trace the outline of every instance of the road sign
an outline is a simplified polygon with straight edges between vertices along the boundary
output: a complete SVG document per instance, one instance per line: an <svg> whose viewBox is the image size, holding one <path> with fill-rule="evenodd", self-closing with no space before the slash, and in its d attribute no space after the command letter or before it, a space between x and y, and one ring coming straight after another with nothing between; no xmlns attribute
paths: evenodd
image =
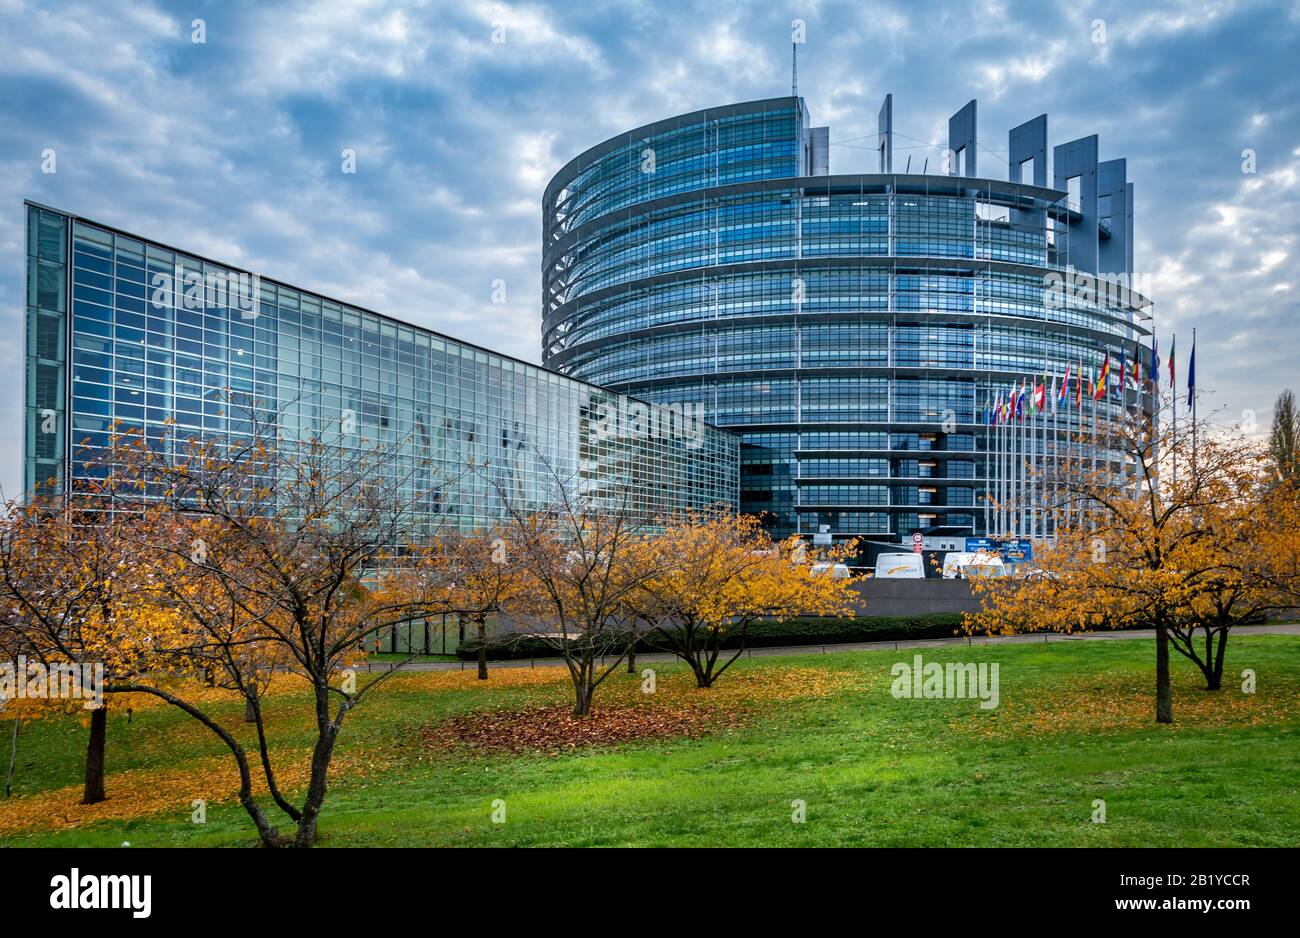
<svg viewBox="0 0 1300 938"><path fill-rule="evenodd" d="M913 550L914 553L922 553L924 548L924 536L919 532L912 534Z"/></svg>

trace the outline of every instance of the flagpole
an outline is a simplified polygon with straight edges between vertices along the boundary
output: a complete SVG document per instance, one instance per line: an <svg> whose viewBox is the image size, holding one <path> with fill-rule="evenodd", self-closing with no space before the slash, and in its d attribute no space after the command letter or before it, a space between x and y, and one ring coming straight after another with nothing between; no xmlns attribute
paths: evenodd
<svg viewBox="0 0 1300 938"><path fill-rule="evenodd" d="M1084 430L1085 426L1084 411L1084 398L1082 380L1082 363L1081 358L1077 362L1075 432L1077 451L1076 473L1082 478L1085 458L1085 443ZM1082 489L1076 484L1073 498L1076 528L1080 525L1082 517Z"/></svg>
<svg viewBox="0 0 1300 938"><path fill-rule="evenodd" d="M1024 410L1027 405L1025 401L1027 380L1023 377L1020 395L1021 404L1018 408L1018 457L1017 480L1017 495L1016 499L1017 507L1016 532L1017 538L1023 538L1027 520L1025 504L1026 478L1026 457L1027 453Z"/></svg>
<svg viewBox="0 0 1300 938"><path fill-rule="evenodd" d="M1048 411L1049 403L1047 399L1048 391L1047 383L1046 364L1046 359L1044 363L1043 386L1043 406L1041 416L1041 446L1038 456L1040 468L1039 473L1039 524L1040 538L1047 537L1048 482L1047 436L1048 424Z"/></svg>
<svg viewBox="0 0 1300 938"><path fill-rule="evenodd" d="M997 534L1004 538L1011 532L1011 487L1014 482L1011 478L1012 452L1015 445L1015 432L1012 422L1015 417L1015 409L1009 399L1006 403L1006 419L1002 428L1002 528Z"/></svg>
<svg viewBox="0 0 1300 938"><path fill-rule="evenodd" d="M998 495L997 512L997 534L1001 536L1005 519L1005 432L1006 428L1004 416L1000 404L998 419L998 461L997 486Z"/></svg>
<svg viewBox="0 0 1300 938"><path fill-rule="evenodd" d="M997 453L994 489L997 494L996 505L994 513L994 528L1000 528L1002 505L1002 482L1003 478L1001 466L1002 450L1002 440L1003 426L1001 398L999 394L998 412L997 417L998 422L996 428L997 434L996 439ZM992 537L992 529L988 533Z"/></svg>
<svg viewBox="0 0 1300 938"><path fill-rule="evenodd" d="M1097 413L1095 387L1095 379L1090 368L1090 385L1087 390L1088 401L1091 406L1091 426L1090 430L1091 442L1091 473L1095 476L1097 469L1098 456L1097 449Z"/></svg>
<svg viewBox="0 0 1300 938"><path fill-rule="evenodd" d="M984 391L984 399L988 404L988 411L984 411L984 530L988 531L989 514L992 510L989 500L993 496L989 486L993 478L989 470L988 462L993 456L993 387L989 386L988 391Z"/></svg>
<svg viewBox="0 0 1300 938"><path fill-rule="evenodd" d="M1055 376L1054 374L1052 398L1052 453L1053 475L1052 491L1053 515L1052 535L1056 535L1060 517L1059 501L1060 495L1060 473L1059 404L1059 395L1055 387ZM1059 362L1057 367L1059 371Z"/></svg>
<svg viewBox="0 0 1300 938"><path fill-rule="evenodd" d="M1008 532L1011 536L1018 536L1019 528L1019 465L1021 416L1020 411L1020 389L1017 387L1014 393L1013 423L1011 435L1009 472L1010 478Z"/></svg>
<svg viewBox="0 0 1300 938"><path fill-rule="evenodd" d="M1051 396L1051 431L1050 435L1051 445L1051 480L1049 488L1049 502L1051 510L1051 535L1054 536L1059 519L1059 507L1057 503L1059 496L1059 441L1057 434L1059 423L1058 406L1055 370L1059 369L1059 362L1054 368L1052 388L1050 392Z"/></svg>
<svg viewBox="0 0 1300 938"><path fill-rule="evenodd" d="M1068 446L1068 457L1070 464L1069 470L1072 474L1077 471L1078 463L1082 456L1077 429L1081 424L1080 409L1077 405L1070 416L1074 419L1067 418L1067 429L1069 433ZM1077 485L1069 494L1069 518L1071 529L1077 520ZM1075 377L1076 383L1080 380L1077 368ZM1071 393L1067 390L1067 397Z"/></svg>
<svg viewBox="0 0 1300 938"><path fill-rule="evenodd" d="M1032 409L1028 412L1025 427L1024 454L1023 464L1024 470L1024 497L1026 509L1022 537L1032 537L1035 523L1035 491L1033 471L1034 461L1034 426L1036 414L1036 399L1035 388L1031 385L1029 389L1029 405Z"/></svg>
<svg viewBox="0 0 1300 938"><path fill-rule="evenodd" d="M1015 495L1015 462L1016 438L1015 433L1017 392L1013 384L1012 397L1009 408L1006 448L1006 492L1005 511L1003 535L1008 537L1014 530L1014 515L1015 509L1013 503Z"/></svg>
<svg viewBox="0 0 1300 938"><path fill-rule="evenodd" d="M1043 495L1043 487L1045 479L1043 471L1043 452L1040 446L1042 442L1042 428L1045 423L1045 416L1038 400L1038 385L1036 380L1034 390L1035 406L1032 453L1034 472L1032 478L1034 497L1035 514L1030 536L1040 536L1045 528L1043 517L1045 502Z"/></svg>
<svg viewBox="0 0 1300 938"><path fill-rule="evenodd" d="M1031 387L1031 400L1033 404L1028 427L1028 444L1027 479L1029 514L1028 518L1027 535L1031 539L1035 536L1038 525L1038 517L1037 438L1038 408L1037 379Z"/></svg>
<svg viewBox="0 0 1300 938"><path fill-rule="evenodd" d="M1172 484L1177 485L1177 404L1176 369L1176 332L1171 339L1170 371L1171 405L1172 409L1171 418L1171 462Z"/></svg>
<svg viewBox="0 0 1300 938"><path fill-rule="evenodd" d="M1019 392L1018 388L1013 391L1013 405L1011 409L1011 425L1009 429L1008 450L1008 497L1007 501L1008 509L1006 534L1013 537L1017 529L1017 515L1018 507L1016 503L1018 491L1017 478L1018 429L1019 417L1018 411L1019 403Z"/></svg>
<svg viewBox="0 0 1300 938"><path fill-rule="evenodd" d="M1193 480L1197 479L1198 451L1197 443L1198 439L1195 378L1196 327L1193 327L1193 340L1192 349L1189 358L1189 366L1188 371L1191 423L1193 443L1192 466Z"/></svg>
<svg viewBox="0 0 1300 938"><path fill-rule="evenodd" d="M1090 371L1090 386L1088 390L1088 396L1090 400L1092 414L1091 427L1091 485L1097 485L1099 436L1097 423L1098 417L1098 410L1095 383L1095 378L1091 378Z"/></svg>

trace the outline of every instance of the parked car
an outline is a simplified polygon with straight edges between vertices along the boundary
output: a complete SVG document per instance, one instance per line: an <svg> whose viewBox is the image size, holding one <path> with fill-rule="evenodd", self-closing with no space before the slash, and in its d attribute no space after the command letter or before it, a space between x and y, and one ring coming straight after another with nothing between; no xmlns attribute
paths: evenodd
<svg viewBox="0 0 1300 938"><path fill-rule="evenodd" d="M904 579L925 579L924 563L922 555L917 553L882 553L876 558L875 574L876 578Z"/></svg>
<svg viewBox="0 0 1300 938"><path fill-rule="evenodd" d="M828 574L833 580L850 579L851 573L847 565L840 563L819 562L814 564L809 575L815 576Z"/></svg>

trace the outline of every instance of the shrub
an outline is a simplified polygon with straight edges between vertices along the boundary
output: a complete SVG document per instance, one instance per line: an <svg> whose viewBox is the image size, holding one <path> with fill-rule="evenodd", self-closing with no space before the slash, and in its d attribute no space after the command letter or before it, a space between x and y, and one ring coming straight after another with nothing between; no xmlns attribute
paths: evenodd
<svg viewBox="0 0 1300 938"><path fill-rule="evenodd" d="M952 637L960 631L961 613L936 613L915 616L846 618L802 617L782 622L761 622L750 626L744 645L751 648L910 640ZM541 641L526 637L490 643L487 652L488 658L494 660L554 657L554 648ZM457 650L458 656L467 660L476 658L477 644L468 638ZM637 643L637 654L659 651L652 642L643 640ZM723 643L724 648L740 647L740 635L730 635Z"/></svg>

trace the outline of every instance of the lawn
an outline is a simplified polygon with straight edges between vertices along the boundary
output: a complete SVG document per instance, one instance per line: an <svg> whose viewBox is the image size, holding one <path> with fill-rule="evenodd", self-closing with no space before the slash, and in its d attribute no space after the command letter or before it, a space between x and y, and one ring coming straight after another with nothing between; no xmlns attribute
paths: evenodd
<svg viewBox="0 0 1300 938"><path fill-rule="evenodd" d="M1134 640L933 648L922 650L925 661L998 663L1001 706L983 711L975 700L894 699L889 667L918 653L886 651L758 658L740 662L710 691L697 691L681 666L656 664L657 692L643 695L639 676L614 675L595 698L612 726L646 723L671 735L573 747L551 740L506 751L492 748L496 722L519 729L537 724L528 713L553 713L568 697L567 675L559 669L496 669L485 686L470 671L413 673L396 676L346 722L321 826L321 845L962 845L1195 846L1300 844L1300 636L1240 636L1230 642L1224 691L1205 693L1191 664L1174 660L1175 725L1152 723L1152 642ZM88 808L77 805L85 729L68 718L23 725L14 798L0 802L0 845L244 846L254 842L250 823L233 799L233 764L214 736L178 711L144 702L131 713L117 700L110 715L108 802ZM297 687L280 686L267 699L273 751L288 765L287 788L300 789L310 740L304 696ZM207 690L224 723L250 738L239 703ZM1257 693L1241 693L1241 670L1258 674ZM193 799L207 800L206 824L191 822ZM1105 800L1106 823L1093 823L1095 799ZM793 801L806 805L806 822L792 822ZM491 821L496 800L505 802L506 823ZM9 722L0 725L7 760Z"/></svg>

